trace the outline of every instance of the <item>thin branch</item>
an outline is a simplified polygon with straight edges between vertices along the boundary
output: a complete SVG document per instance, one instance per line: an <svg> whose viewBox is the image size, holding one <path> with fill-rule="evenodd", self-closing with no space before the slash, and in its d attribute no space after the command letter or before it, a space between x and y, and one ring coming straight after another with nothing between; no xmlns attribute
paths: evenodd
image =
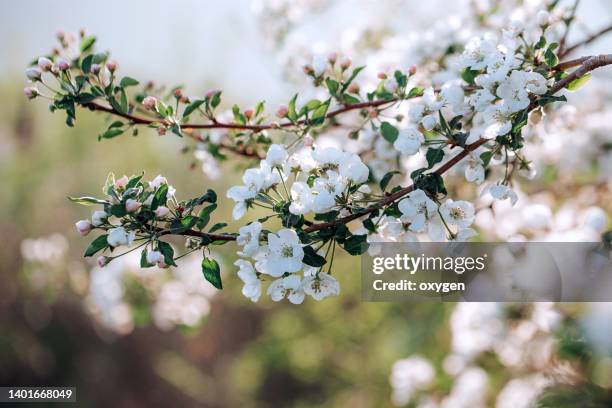
<svg viewBox="0 0 612 408"><path fill-rule="evenodd" d="M559 49L558 53L563 56L565 51L567 41L571 28L573 22L575 18L577 9L580 3L580 0L575 0L574 4L572 8L569 16L566 21L564 34L559 42Z"/></svg>
<svg viewBox="0 0 612 408"><path fill-rule="evenodd" d="M389 205L402 198L409 193L414 190L414 185L410 185L380 200L373 205L360 212L328 222L313 224L302 231L309 233L336 226L348 223ZM549 91L550 94L554 94L561 90L571 82L600 67L612 64L612 54L605 54L602 55L581 58L580 67L553 85ZM486 143L488 139L479 139L479 140L467 146L459 153L435 170L435 174L442 175L479 147ZM235 241L237 236L229 234L212 234L199 231L187 230L177 235L200 237L206 237L214 240L227 241ZM348 105L327 115L327 118L332 117L353 109L360 109L373 106L372 104L377 103L377 107L392 100L388 100ZM537 105L537 101L533 101L529 106L529 110L534 109ZM574 64L577 60L558 64L563 65ZM109 108L102 109L107 112L118 114ZM163 235L174 235L169 231ZM126 117L125 113L118 116Z"/></svg>
<svg viewBox="0 0 612 408"><path fill-rule="evenodd" d="M561 58L570 54L577 49L581 47L589 44L596 40L600 37L612 31L612 24L606 27L595 33L583 40L571 46L559 53L559 57Z"/></svg>

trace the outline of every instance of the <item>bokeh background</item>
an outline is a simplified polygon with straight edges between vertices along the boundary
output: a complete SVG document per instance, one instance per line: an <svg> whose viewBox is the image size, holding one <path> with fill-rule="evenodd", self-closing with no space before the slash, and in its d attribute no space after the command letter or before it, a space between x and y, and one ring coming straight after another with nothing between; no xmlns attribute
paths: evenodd
<svg viewBox="0 0 612 408"><path fill-rule="evenodd" d="M185 86L188 91L202 93L211 88L223 88L225 101L249 107L263 97L271 108L288 99L296 88L265 25L271 23L260 17L261 4L245 1L221 2L183 1L120 1L90 2L59 0L52 2L3 2L0 22L0 202L0 385L69 385L78 387L79 406L199 406L224 407L247 406L333 406L377 407L390 405L393 388L389 378L395 361L417 353L428 357L439 370L452 340L449 320L456 305L427 303L361 303L358 258L340 257L336 274L342 286L342 295L322 302L311 301L298 307L264 300L255 305L240 295L240 283L231 271L232 249L223 247L215 254L224 266L225 291L215 292L201 279L198 263L187 258L171 277L160 271L144 277L129 259L102 272L81 257L86 242L74 232L74 221L89 216L89 209L68 202L66 195L96 195L110 170L119 175L146 172L149 178L161 173L177 188L179 197L192 197L209 188L222 192L240 177L235 160L223 164L220 178L212 179L202 172L191 154L184 154L182 142L173 137L160 138L146 130L136 138L98 142L96 137L104 125L103 118L80 110L75 128L66 128L63 116L50 114L44 101L27 102L22 93L24 83L23 70L30 60L49 51L57 28L73 31L84 28L98 37L97 49L111 51L125 75ZM345 30L378 18L400 30L419 20L435 22L443 6L445 15L454 12L451 2L390 1L316 2L312 13L299 16L300 36L313 45L334 44ZM581 6L582 18L599 27L612 19L612 8L607 0L585 0ZM499 389L512 375L493 359L483 362L493 389ZM610 385L612 361L604 354L594 360L605 362L597 381ZM581 305L566 305L567 313L577 319L584 313ZM230 219L230 205L220 205L216 221ZM436 379L438 389L451 389L451 377L443 375ZM606 39L590 46L593 52L609 50L612 43Z"/></svg>

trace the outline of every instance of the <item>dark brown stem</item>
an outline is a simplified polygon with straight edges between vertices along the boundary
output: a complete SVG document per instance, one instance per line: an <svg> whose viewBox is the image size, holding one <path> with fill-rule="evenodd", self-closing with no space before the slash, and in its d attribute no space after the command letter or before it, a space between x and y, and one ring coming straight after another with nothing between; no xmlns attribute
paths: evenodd
<svg viewBox="0 0 612 408"><path fill-rule="evenodd" d="M593 42L602 36L612 31L612 25L610 25L593 34L585 39L563 50L559 54L560 58L564 57L570 54L577 49L581 47L589 44Z"/></svg>

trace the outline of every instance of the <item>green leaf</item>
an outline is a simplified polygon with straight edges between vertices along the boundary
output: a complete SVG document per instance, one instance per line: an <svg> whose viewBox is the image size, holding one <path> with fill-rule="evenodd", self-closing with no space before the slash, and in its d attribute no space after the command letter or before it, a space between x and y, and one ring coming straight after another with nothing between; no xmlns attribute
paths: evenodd
<svg viewBox="0 0 612 408"><path fill-rule="evenodd" d="M185 217L180 221L181 225L184 230L185 231L190 229L197 223L199 219L197 216L190 215Z"/></svg>
<svg viewBox="0 0 612 408"><path fill-rule="evenodd" d="M156 191L152 200L151 205L151 210L155 210L156 209L161 205L165 205L167 201L168 185L166 184L162 184Z"/></svg>
<svg viewBox="0 0 612 408"><path fill-rule="evenodd" d="M544 56L546 64L550 67L557 65L559 61L557 56L554 52L554 50L557 46L559 44L555 43L551 43L545 52Z"/></svg>
<svg viewBox="0 0 612 408"><path fill-rule="evenodd" d="M535 46L535 49L543 49L547 42L545 37L543 36L541 36Z"/></svg>
<svg viewBox="0 0 612 408"><path fill-rule="evenodd" d="M442 161L444 156L444 152L442 148L429 148L426 153L426 157L428 165L429 170L430 169L436 164Z"/></svg>
<svg viewBox="0 0 612 408"><path fill-rule="evenodd" d="M94 55L92 54L87 56L83 59L83 60L81 64L81 68L84 73L89 73L91 69L91 66L93 61Z"/></svg>
<svg viewBox="0 0 612 408"><path fill-rule="evenodd" d="M288 119L294 122L297 120L296 106L295 106L298 95L299 94L295 94L289 102L288 107L288 111L287 115Z"/></svg>
<svg viewBox="0 0 612 408"><path fill-rule="evenodd" d="M100 134L100 138L109 139L119 136L124 133L124 130L120 128L112 128L105 131L101 136Z"/></svg>
<svg viewBox="0 0 612 408"><path fill-rule="evenodd" d="M139 84L139 81L133 78L126 76L121 79L120 84L121 87L125 87L134 86Z"/></svg>
<svg viewBox="0 0 612 408"><path fill-rule="evenodd" d="M80 50L83 54L84 53L90 50L93 46L96 40L96 36L89 36L82 39L80 46Z"/></svg>
<svg viewBox="0 0 612 408"><path fill-rule="evenodd" d="M240 107L239 109L238 105L233 105L232 110L235 122L239 124L243 125L246 123L246 119L244 115L240 112Z"/></svg>
<svg viewBox="0 0 612 408"><path fill-rule="evenodd" d="M258 117L260 115L264 112L265 102L266 101L261 101L256 104L256 106L254 116L254 117Z"/></svg>
<svg viewBox="0 0 612 408"><path fill-rule="evenodd" d="M490 161L493 156L493 152L491 151L485 151L487 152L483 152L480 156L480 158L483 162L483 166L486 167L489 165Z"/></svg>
<svg viewBox="0 0 612 408"><path fill-rule="evenodd" d="M222 222L220 223L216 223L218 224L213 225L209 231L209 233L212 233L217 231L221 229L226 227L229 224Z"/></svg>
<svg viewBox="0 0 612 408"><path fill-rule="evenodd" d="M218 91L214 93L211 99L211 100L210 104L213 109L217 107L220 103L221 99L221 91Z"/></svg>
<svg viewBox="0 0 612 408"><path fill-rule="evenodd" d="M576 79L570 82L566 87L568 90L573 91L580 89L583 86L591 79L592 75L588 73L583 76Z"/></svg>
<svg viewBox="0 0 612 408"><path fill-rule="evenodd" d="M200 231L201 230L206 227L210 220L210 216L213 211L217 208L217 204L212 204L208 206L201 209L199 216L199 219L197 223L197 227Z"/></svg>
<svg viewBox="0 0 612 408"><path fill-rule="evenodd" d="M154 266L154 265L148 262L146 257L147 255L147 250L146 248L142 250L141 254L140 263L140 267L143 268L148 268Z"/></svg>
<svg viewBox="0 0 612 408"><path fill-rule="evenodd" d="M329 98L325 103L321 104L318 108L315 109L312 115L311 120L313 126L319 126L323 124L325 122L326 116L327 111L330 105L331 101Z"/></svg>
<svg viewBox="0 0 612 408"><path fill-rule="evenodd" d="M387 186L391 179L395 174L400 174L400 172L398 171L390 171L383 176L379 183L380 187L383 192L385 191Z"/></svg>
<svg viewBox="0 0 612 408"><path fill-rule="evenodd" d="M354 68L349 78L345 81L343 86L343 90L346 90L348 87L357 76L365 67L366 66L362 66Z"/></svg>
<svg viewBox="0 0 612 408"><path fill-rule="evenodd" d="M167 265L177 266L175 262L174 261L174 251L171 245L163 241L158 241L158 246L159 250L164 256L164 263Z"/></svg>
<svg viewBox="0 0 612 408"><path fill-rule="evenodd" d="M474 84L475 82L475 77L479 75L480 71L474 70L469 69L471 68L466 68L462 71L461 75L462 79L469 84Z"/></svg>
<svg viewBox="0 0 612 408"><path fill-rule="evenodd" d="M349 254L354 255L360 255L367 251L369 245L367 242L367 235L353 235L347 239L344 243L344 248Z"/></svg>
<svg viewBox="0 0 612 408"><path fill-rule="evenodd" d="M220 269L218 264L216 260L212 259L213 258L204 257L201 264L203 273L206 280L212 284L216 288L220 290L223 289L220 273Z"/></svg>
<svg viewBox="0 0 612 408"><path fill-rule="evenodd" d="M424 88L420 87L414 87L408 92L407 97L409 98L413 98L422 96L424 92Z"/></svg>
<svg viewBox="0 0 612 408"><path fill-rule="evenodd" d="M187 117L188 116L200 107L205 101L206 100L195 100L186 107L183 113L183 118Z"/></svg>
<svg viewBox="0 0 612 408"><path fill-rule="evenodd" d="M98 237L91 242L85 251L84 256L85 257L90 257L101 250L102 250L108 246L107 238L108 236L109 235L105 234Z"/></svg>
<svg viewBox="0 0 612 408"><path fill-rule="evenodd" d="M104 204L108 204L108 202L107 201L98 199L93 197L72 197L68 197L69 200L78 204L85 205L90 206L88 205Z"/></svg>
<svg viewBox="0 0 612 408"><path fill-rule="evenodd" d="M317 267L321 267L327 262L325 258L316 253L316 251L310 246L306 246L303 248L304 252L303 263L310 266Z"/></svg>
<svg viewBox="0 0 612 408"><path fill-rule="evenodd" d="M381 133L381 134L385 140L386 140L390 143L394 143L399 135L399 131L394 126L387 122L382 122L380 129Z"/></svg>
<svg viewBox="0 0 612 408"><path fill-rule="evenodd" d="M325 79L326 85L329 91L332 96L337 96L339 87L339 83L336 81L330 78Z"/></svg>

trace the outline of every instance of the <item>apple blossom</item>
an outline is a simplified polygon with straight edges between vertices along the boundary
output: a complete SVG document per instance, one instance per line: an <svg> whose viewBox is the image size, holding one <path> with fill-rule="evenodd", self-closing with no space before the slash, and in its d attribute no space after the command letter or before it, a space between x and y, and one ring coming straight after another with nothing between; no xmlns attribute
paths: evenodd
<svg viewBox="0 0 612 408"><path fill-rule="evenodd" d="M131 232L126 231L125 227L117 227L109 230L107 240L108 244L112 247L125 246L131 246L131 245L135 238L135 232L131 231Z"/></svg>
<svg viewBox="0 0 612 408"><path fill-rule="evenodd" d="M98 227L106 223L109 216L106 212L102 211L94 211L91 218L92 225Z"/></svg>
<svg viewBox="0 0 612 408"><path fill-rule="evenodd" d="M156 208L154 212L157 218L163 218L166 216L170 213L170 211L167 207L163 206L160 206Z"/></svg>
<svg viewBox="0 0 612 408"><path fill-rule="evenodd" d="M262 285L260 280L251 263L242 259L238 259L234 264L234 265L239 267L238 276L243 281L244 285L242 289L242 294L253 302L257 302L261 295L262 291Z"/></svg>
<svg viewBox="0 0 612 408"><path fill-rule="evenodd" d="M261 252L258 256L255 268L260 272L275 277L279 277L286 273L293 273L299 271L302 267L302 261L304 254L302 247L296 232L293 230L284 228L275 233L268 234L268 242L267 246L263 246Z"/></svg>
<svg viewBox="0 0 612 408"><path fill-rule="evenodd" d="M138 211L141 207L142 205L143 204L138 201L133 199L128 199L125 203L125 208L128 213L134 212Z"/></svg>
<svg viewBox="0 0 612 408"><path fill-rule="evenodd" d="M79 220L75 225L78 232L83 236L84 236L88 235L92 228L92 223L88 220Z"/></svg>

